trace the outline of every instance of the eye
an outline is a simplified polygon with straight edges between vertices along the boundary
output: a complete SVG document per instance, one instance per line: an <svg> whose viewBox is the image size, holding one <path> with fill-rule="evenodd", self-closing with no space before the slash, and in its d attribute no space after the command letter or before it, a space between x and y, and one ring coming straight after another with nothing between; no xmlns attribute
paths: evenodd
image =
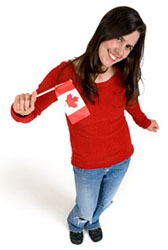
<svg viewBox="0 0 168 250"><path fill-rule="evenodd" d="M119 38L116 38L118 42L120 42L124 39L121 37L117 37Z"/></svg>
<svg viewBox="0 0 168 250"><path fill-rule="evenodd" d="M126 49L130 51L133 49L133 46L129 45L126 45Z"/></svg>

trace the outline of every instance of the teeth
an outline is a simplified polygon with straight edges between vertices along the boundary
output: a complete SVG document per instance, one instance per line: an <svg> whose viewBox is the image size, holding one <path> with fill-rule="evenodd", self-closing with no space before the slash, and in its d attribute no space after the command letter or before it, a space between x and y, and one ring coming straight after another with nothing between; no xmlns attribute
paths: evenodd
<svg viewBox="0 0 168 250"><path fill-rule="evenodd" d="M116 57L114 55L110 54L109 54L112 59L115 60L116 60Z"/></svg>

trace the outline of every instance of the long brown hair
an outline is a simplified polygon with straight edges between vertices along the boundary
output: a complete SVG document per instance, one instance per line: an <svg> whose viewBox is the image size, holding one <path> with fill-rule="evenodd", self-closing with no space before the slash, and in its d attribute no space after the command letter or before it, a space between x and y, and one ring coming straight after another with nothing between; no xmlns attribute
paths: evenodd
<svg viewBox="0 0 168 250"><path fill-rule="evenodd" d="M126 90L125 94L126 98L126 106L130 102L128 101L133 100L136 102L139 95L139 90L138 83L141 78L141 60L143 56L144 48L144 43L146 30L146 26L137 11L129 7L121 6L123 7L118 7L111 10L103 17L98 26L93 36L88 44L87 48L84 54L71 61L74 62L78 62L76 69L78 74L80 78L80 85L83 95L85 99L91 101L94 105L95 101L93 97L98 96L98 91L93 77L104 72L101 68L102 64L99 58L98 52L100 44L104 41L110 40L116 38L129 34L135 31L139 31L140 35L139 39L134 48L130 53L127 58L115 64L119 69L122 75L122 80L123 86Z"/></svg>

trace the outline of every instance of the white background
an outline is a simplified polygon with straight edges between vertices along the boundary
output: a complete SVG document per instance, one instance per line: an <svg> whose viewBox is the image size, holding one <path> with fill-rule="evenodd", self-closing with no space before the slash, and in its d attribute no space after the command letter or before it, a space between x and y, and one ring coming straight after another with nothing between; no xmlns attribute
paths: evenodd
<svg viewBox="0 0 168 250"><path fill-rule="evenodd" d="M152 133L137 126L127 114L127 117L135 150L129 170L114 200L113 205L101 216L101 223L104 234L104 240L93 244L86 233L81 249L111 249L120 250L127 249L131 250L148 249L168 249L167 238L168 211L167 198L168 183L167 178L167 141L168 137L167 126L168 121L167 114L167 58L168 54L167 45L168 38L167 31L168 18L166 1L136 1L132 0L118 1L107 0L99 1L63 0L59 1L55 0L7 0L0 3L0 21L1 25L0 36L0 80L1 84L0 101L1 114L0 133L0 249L7 250L11 249L24 250L47 249L51 250L58 249L58 245L63 249L77 249L69 242L69 234L66 222L66 217L74 204L75 192L72 168L70 163L71 151L69 141L69 135L64 115L61 110L59 104L55 103L43 112L41 116L29 124L16 123L10 116L10 107L16 94L33 91L51 69L63 61L79 56L83 53L99 22L105 13L114 7L125 5L132 7L138 10L147 26L147 32L144 62L142 70L145 84L145 91L139 99L142 109L149 118L156 119L160 127L159 133Z"/></svg>

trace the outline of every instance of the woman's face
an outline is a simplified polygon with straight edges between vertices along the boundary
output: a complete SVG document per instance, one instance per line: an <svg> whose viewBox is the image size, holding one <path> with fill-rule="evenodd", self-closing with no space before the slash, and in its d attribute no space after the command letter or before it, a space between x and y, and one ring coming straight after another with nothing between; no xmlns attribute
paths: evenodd
<svg viewBox="0 0 168 250"><path fill-rule="evenodd" d="M122 60L126 58L134 47L138 40L140 36L139 32L137 31L135 31L131 33L118 38L102 42L99 47L99 52L98 50L100 60L103 66L103 69L106 69L117 63Z"/></svg>

